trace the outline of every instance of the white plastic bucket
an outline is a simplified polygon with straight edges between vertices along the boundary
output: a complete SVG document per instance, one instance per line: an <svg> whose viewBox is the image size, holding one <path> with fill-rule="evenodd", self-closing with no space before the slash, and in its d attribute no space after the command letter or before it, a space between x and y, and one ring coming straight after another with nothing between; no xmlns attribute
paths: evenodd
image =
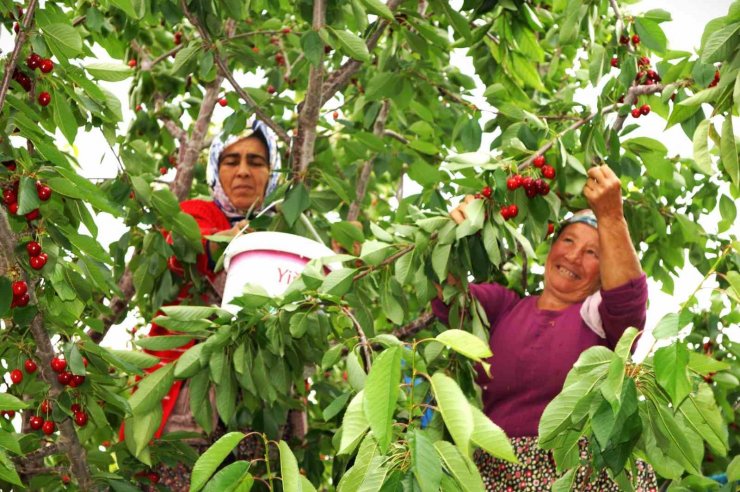
<svg viewBox="0 0 740 492"><path fill-rule="evenodd" d="M300 236L278 232L253 232L238 237L230 242L224 253L224 267L227 273L221 307L233 312L239 310L237 306L229 304L231 300L243 293L244 286L248 284L259 285L271 296L281 296L293 280L299 277L308 262L314 259L337 255L322 243ZM326 265L329 269L334 269L335 265Z"/></svg>

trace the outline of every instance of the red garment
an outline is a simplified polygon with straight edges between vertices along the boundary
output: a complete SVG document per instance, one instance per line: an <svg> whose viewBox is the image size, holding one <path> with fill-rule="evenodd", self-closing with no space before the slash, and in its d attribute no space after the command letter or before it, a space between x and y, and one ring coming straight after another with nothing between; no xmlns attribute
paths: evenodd
<svg viewBox="0 0 740 492"><path fill-rule="evenodd" d="M194 217L199 226L202 237L212 235L230 229L232 226L229 220L214 202L202 200L188 200L180 204L181 210ZM149 368L145 369L145 373L152 373L166 364L178 359L195 342L191 341L186 344L175 349L158 351L144 349L145 352L160 358L160 362ZM162 399L163 413L162 422L154 437L160 437L178 398L183 383L182 379L174 382L168 394ZM207 241L203 238L204 253L197 255L196 266L198 271L213 281L216 275L210 270ZM148 336L157 336L170 335L174 333L162 327L152 323ZM171 305L180 304L189 294L190 284L184 284L176 300ZM167 234L167 242L172 243L171 235ZM121 433L123 439L123 429Z"/></svg>

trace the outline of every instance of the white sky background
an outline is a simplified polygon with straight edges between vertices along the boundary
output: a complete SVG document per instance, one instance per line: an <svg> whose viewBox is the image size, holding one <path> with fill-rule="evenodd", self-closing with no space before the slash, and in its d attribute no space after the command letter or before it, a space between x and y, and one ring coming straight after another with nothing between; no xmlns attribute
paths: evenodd
<svg viewBox="0 0 740 492"><path fill-rule="evenodd" d="M703 28L710 19L726 15L731 0L662 0L644 0L634 5L620 5L623 13L638 13L657 8L669 10L673 17L672 21L661 24L666 34L671 49L694 52L699 46ZM76 156L80 165L80 174L92 179L113 178L118 172L117 161L99 131L84 133L81 128L74 147L70 147L62 136L58 135L59 148ZM660 291L659 285L651 284L647 326L652 328L665 313L678 312L678 307L700 282L702 277L694 268L689 266L683 270L676 282L675 295L670 296ZM633 136L644 135L658 139L668 147L670 155L692 156L692 144L678 125L664 132L665 120L652 113L639 119L640 128L632 133ZM99 241L105 246L118 239L125 230L123 224L102 213L99 217L100 233ZM125 121L121 123L120 129L126 129L133 114L128 107L128 81L116 83L100 82L104 86L114 92L122 101ZM110 346L124 346L129 338L125 331L135 324L134 318L129 318L111 331L104 344ZM460 70L478 80L472 70L472 63L466 60L465 50L457 50L453 54L452 63L458 66ZM484 108L491 108L482 97L485 88L481 83L469 100L484 110L481 124L492 116ZM596 98L596 91L581 91L577 96L581 102L593 105ZM6 52L12 49L12 37L5 32L0 41L0 49ZM221 121L228 115L230 110L216 105L213 121ZM264 84L260 77L241 81L244 85L256 87ZM404 186L406 193L414 193L415 182L407 182ZM492 135L484 135L482 149L488 149ZM710 291L706 288L700 294L700 300L708 298ZM707 230L716 230L716 223L702 224ZM645 337L641 341L643 350L652 342ZM711 279L706 282L706 287L716 286L716 282ZM452 0L453 6L460 4L462 0ZM225 82L224 91L232 90ZM101 59L106 54L100 50Z"/></svg>

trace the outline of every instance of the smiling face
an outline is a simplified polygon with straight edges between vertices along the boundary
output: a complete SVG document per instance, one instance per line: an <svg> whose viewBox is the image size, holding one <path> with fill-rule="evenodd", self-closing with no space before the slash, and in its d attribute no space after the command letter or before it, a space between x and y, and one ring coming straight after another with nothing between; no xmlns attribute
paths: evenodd
<svg viewBox="0 0 740 492"><path fill-rule="evenodd" d="M565 306L579 302L598 290L600 286L599 253L599 238L597 230L590 226L582 223L575 223L567 226L560 234L554 243L546 259L544 276L545 282L543 296L552 299Z"/></svg>
<svg viewBox="0 0 740 492"><path fill-rule="evenodd" d="M266 187L270 172L267 149L262 140L256 137L248 137L234 143L225 148L219 159L219 178L222 188L234 207L245 212L254 204L263 200Z"/></svg>

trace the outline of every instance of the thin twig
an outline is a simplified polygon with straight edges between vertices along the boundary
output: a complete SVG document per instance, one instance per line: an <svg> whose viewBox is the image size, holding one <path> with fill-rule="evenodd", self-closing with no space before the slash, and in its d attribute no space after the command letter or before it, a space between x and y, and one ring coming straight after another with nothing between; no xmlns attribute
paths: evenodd
<svg viewBox="0 0 740 492"><path fill-rule="evenodd" d="M372 169L373 162L375 161L375 155L365 161L363 165L358 179L356 185L356 197L350 205L346 220L349 221L355 221L359 217L360 207L365 197L368 183ZM389 100L384 100L374 123L374 129L373 133L377 136L382 136L385 129L385 125L389 110Z"/></svg>
<svg viewBox="0 0 740 492"><path fill-rule="evenodd" d="M359 337L365 363L365 368L366 372L370 371L372 364L371 352L371 348L366 336L362 327L358 321L354 316L351 311L348 307L342 307L342 311L350 318L354 325Z"/></svg>
<svg viewBox="0 0 740 492"><path fill-rule="evenodd" d="M415 320L398 329L393 331L393 335L402 340L413 337L415 335L420 331L433 323L436 318L433 312L430 311L422 314L420 317Z"/></svg>
<svg viewBox="0 0 740 492"><path fill-rule="evenodd" d="M13 461L19 466L24 467L29 461L41 459L48 456L59 453L60 451L60 443L54 443L38 449L21 457L14 458Z"/></svg>
<svg viewBox="0 0 740 492"><path fill-rule="evenodd" d="M394 131L389 129L385 129L383 133L384 136L387 136L395 139L400 142L404 144L408 144L409 140L405 138L405 137Z"/></svg>
<svg viewBox="0 0 740 492"><path fill-rule="evenodd" d="M16 38L16 42L12 52L6 63L6 68L0 88L0 114L2 112L12 76L17 64L20 52L26 40L27 32L33 23L35 10L37 5L37 0L30 0L25 12L22 26Z"/></svg>
<svg viewBox="0 0 740 492"><path fill-rule="evenodd" d="M410 244L387 258L377 265L378 266L371 267L364 271L359 273L353 277L353 282L354 282L387 265L394 262L397 259L414 250L416 244Z"/></svg>

